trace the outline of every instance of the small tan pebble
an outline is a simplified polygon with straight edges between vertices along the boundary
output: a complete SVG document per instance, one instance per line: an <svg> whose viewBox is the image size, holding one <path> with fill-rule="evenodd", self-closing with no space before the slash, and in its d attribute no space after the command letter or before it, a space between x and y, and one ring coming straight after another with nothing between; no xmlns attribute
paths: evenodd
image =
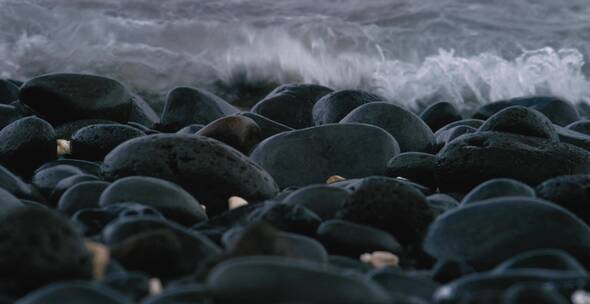
<svg viewBox="0 0 590 304"><path fill-rule="evenodd" d="M93 256L92 260L93 266L93 275L95 279L99 280L104 277L105 270L107 266L110 259L110 251L108 247L102 244L93 241L86 240L85 245L87 249Z"/></svg>
<svg viewBox="0 0 590 304"><path fill-rule="evenodd" d="M152 295L156 295L161 293L163 289L162 283L160 279L158 278L151 278L149 281L149 294Z"/></svg>
<svg viewBox="0 0 590 304"><path fill-rule="evenodd" d="M332 175L334 176L330 176L326 181L326 184L330 184L341 181L346 180L347 179L343 177L338 175Z"/></svg>
<svg viewBox="0 0 590 304"><path fill-rule="evenodd" d="M233 209L243 206L248 205L248 202L244 199L238 196L233 196L228 199L229 208L230 210Z"/></svg>
<svg viewBox="0 0 590 304"><path fill-rule="evenodd" d="M571 300L573 304L590 304L590 292L589 292L582 290L576 290L571 296Z"/></svg>
<svg viewBox="0 0 590 304"><path fill-rule="evenodd" d="M393 267L397 267L399 263L399 258L395 255L389 252L383 251L376 251L372 253L365 253L360 256L360 260L365 263L371 264L374 268Z"/></svg>
<svg viewBox="0 0 590 304"><path fill-rule="evenodd" d="M202 204L200 205L206 212L207 207L206 209L206 205Z"/></svg>
<svg viewBox="0 0 590 304"><path fill-rule="evenodd" d="M70 141L62 139L58 139L57 142L57 155L59 156L71 154L71 148Z"/></svg>

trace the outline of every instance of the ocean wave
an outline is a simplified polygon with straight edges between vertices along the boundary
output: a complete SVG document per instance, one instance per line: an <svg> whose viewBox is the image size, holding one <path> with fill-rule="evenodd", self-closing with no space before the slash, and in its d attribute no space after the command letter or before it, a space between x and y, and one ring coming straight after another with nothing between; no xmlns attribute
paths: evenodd
<svg viewBox="0 0 590 304"><path fill-rule="evenodd" d="M431 8L394 18L379 18L374 22L366 22L375 16L362 10L367 16L334 17L306 11L299 16L251 17L248 22L225 15L214 17L220 9L204 12L202 7L193 8L193 13L204 18L179 17L183 11L172 5L172 13L154 4L136 3L135 14L115 9L116 1L99 2L83 7L51 1L1 1L0 17L0 77L26 79L35 75L53 72L76 72L101 74L117 78L155 103L161 103L163 94L177 85L189 85L209 88L231 100L237 100L252 92L261 95L277 84L295 82L318 83L335 89L356 88L381 94L390 100L415 108L439 100L451 101L465 110L499 99L536 94L551 94L576 102L590 103L590 82L584 72L587 50L553 43L549 37L545 45L538 45L519 36L505 36L494 45L477 38L452 34L464 25L447 16L433 13ZM497 37L499 31L490 29L491 38ZM413 24L412 31L407 34L408 21ZM584 26L576 21L575 27Z"/></svg>

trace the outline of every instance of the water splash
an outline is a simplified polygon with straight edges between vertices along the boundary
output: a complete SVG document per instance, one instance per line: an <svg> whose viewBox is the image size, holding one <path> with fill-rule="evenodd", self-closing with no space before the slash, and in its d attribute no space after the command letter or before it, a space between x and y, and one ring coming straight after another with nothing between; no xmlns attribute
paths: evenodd
<svg viewBox="0 0 590 304"><path fill-rule="evenodd" d="M451 101L466 110L494 100L533 94L548 94L560 96L574 102L590 102L590 83L584 72L584 57L589 50L565 46L578 46L583 37L575 37L566 43L555 43L556 33L579 30L590 26L574 16L581 10L566 11L572 24L554 24L555 32L542 37L523 30L521 22L510 27L496 20L484 20L476 5L457 10L455 0L447 12L434 4L414 7L402 1L394 5L400 12L395 17L382 13L381 1L352 15L342 8L325 15L304 5L273 7L268 3L267 14L257 14L247 2L231 1L227 5L214 2L192 7L185 1L167 0L160 6L144 2L93 1L83 2L37 1L0 1L0 76L26 79L35 75L59 71L103 74L120 79L134 90L150 96L153 102L161 101L163 93L177 85L191 85L217 89L222 82L226 88L242 84L272 84L294 82L317 83L337 89L356 88L374 92L413 108L439 100ZM226 14L240 6L247 18ZM529 19L531 25L549 32L542 24ZM483 44L479 38L482 33L491 36ZM281 9L301 15L281 14ZM232 100L240 95L224 94Z"/></svg>

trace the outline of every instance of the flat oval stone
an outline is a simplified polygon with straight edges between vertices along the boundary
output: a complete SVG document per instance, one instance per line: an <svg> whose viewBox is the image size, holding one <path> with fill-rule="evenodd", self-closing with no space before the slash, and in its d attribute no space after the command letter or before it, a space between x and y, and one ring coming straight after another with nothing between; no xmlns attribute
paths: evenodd
<svg viewBox="0 0 590 304"><path fill-rule="evenodd" d="M0 165L0 187L4 189L17 197L26 199L29 198L35 198L39 196L32 188L29 184L24 183L19 177L15 175L6 168Z"/></svg>
<svg viewBox="0 0 590 304"><path fill-rule="evenodd" d="M412 186L388 177L367 177L351 187L353 191L346 200L343 207L338 213L336 218L371 226L381 229L391 234L404 245L419 241L433 219L433 215L423 194Z"/></svg>
<svg viewBox="0 0 590 304"><path fill-rule="evenodd" d="M542 113L550 119L553 123L561 126L565 126L575 121L579 120L579 114L575 107L567 101L551 96L533 96L529 97L522 97L498 101L481 106L473 116L473 118L480 119L487 119L497 112L505 108L512 106L522 106L534 109Z"/></svg>
<svg viewBox="0 0 590 304"><path fill-rule="evenodd" d="M300 205L305 207L312 211L325 220L333 218L343 205L345 200L350 193L348 190L341 188L324 185L311 185L294 191L287 196L283 201L284 204L295 205Z"/></svg>
<svg viewBox="0 0 590 304"><path fill-rule="evenodd" d="M261 140L263 140L274 135L284 132L293 130L293 128L287 126L263 116L252 112L242 112L237 115L244 116L254 120L261 130Z"/></svg>
<svg viewBox="0 0 590 304"><path fill-rule="evenodd" d="M261 128L257 125L255 121L247 117L239 115L233 115L220 118L210 123L194 134L213 138L231 146L246 155L261 141Z"/></svg>
<svg viewBox="0 0 590 304"><path fill-rule="evenodd" d="M590 175L584 174L578 175L568 175L555 177L547 180L537 186L536 191L539 197L557 204L569 210L575 214L581 219L590 224Z"/></svg>
<svg viewBox="0 0 590 304"><path fill-rule="evenodd" d="M312 115L315 125L327 124L332 123L336 123L343 119L346 115L356 108L367 103L378 101L385 101L385 98L374 94L358 90L342 90L340 91L336 91L325 95L316 102L312 110Z"/></svg>
<svg viewBox="0 0 590 304"><path fill-rule="evenodd" d="M570 304L571 302L553 287L542 283L519 283L507 289L502 296L502 304L517 304L524 303L547 304Z"/></svg>
<svg viewBox="0 0 590 304"><path fill-rule="evenodd" d="M456 107L452 104L448 102L438 102L429 106L421 112L420 117L431 129L434 133L435 132L442 127L452 122L461 120L462 117Z"/></svg>
<svg viewBox="0 0 590 304"><path fill-rule="evenodd" d="M379 127L362 124L331 124L323 126L315 127L282 133L269 138L259 144L250 155L251 159L269 172L277 182L280 188L285 188L289 186L304 186L316 183L324 183L331 175L339 175L349 178L361 177L382 174L389 160L399 153L399 146L393 137Z"/></svg>
<svg viewBox="0 0 590 304"><path fill-rule="evenodd" d="M558 272L534 269L532 270L526 270L512 271L508 273L477 273L465 276L448 284L443 286L437 290L433 298L435 303L439 304L462 303L472 304L481 303L503 303L502 298L511 287L519 283L526 282L529 284L545 284L553 287L557 290L566 292L580 288L588 281L587 277L567 272ZM535 301L523 303L544 303Z"/></svg>
<svg viewBox="0 0 590 304"><path fill-rule="evenodd" d="M568 211L554 204L539 199L524 197L506 197L492 199L446 212L437 218L429 228L428 233L423 244L425 250L430 254L438 259L447 259L454 258L464 261L478 269L485 269L493 266L519 253L536 249L550 248L561 249L568 252L582 261L590 261L590 228Z"/></svg>
<svg viewBox="0 0 590 304"><path fill-rule="evenodd" d="M101 193L99 204L103 207L118 203L129 202L137 202L154 208L159 211L166 217L184 225L189 226L199 222L207 220L207 215L197 200L189 193L179 186L166 180L151 177L141 176L133 176L117 180Z"/></svg>
<svg viewBox="0 0 590 304"><path fill-rule="evenodd" d="M251 111L293 128L297 129L309 127L313 125L312 110L316 102L323 96L334 91L324 86L313 84L286 84L278 87L270 93L267 96L252 107Z"/></svg>
<svg viewBox="0 0 590 304"><path fill-rule="evenodd" d="M413 298L417 298L430 303L433 295L439 286L439 284L431 280L430 278L409 273L401 273L393 271L387 268L383 268L375 271L370 274L371 279L380 285L392 296L397 294L409 296Z"/></svg>
<svg viewBox="0 0 590 304"><path fill-rule="evenodd" d="M169 92L162 112L160 122L163 128L167 130L177 130L191 124L201 124L205 125L221 117L233 114L238 112L238 110L221 98L205 90L199 88L185 87L176 87Z"/></svg>
<svg viewBox="0 0 590 304"><path fill-rule="evenodd" d="M76 167L83 171L86 174L97 176L102 176L101 168L101 164L97 162L83 160L75 159L61 158L56 160L44 163L37 171L43 170L54 166L63 165L68 165Z"/></svg>
<svg viewBox="0 0 590 304"><path fill-rule="evenodd" d="M590 153L576 146L530 136L525 136L496 132L479 132L472 134L464 135L447 144L438 154L435 170L439 186L443 192L452 191L467 192L477 185L490 179L502 177L515 179L533 186L555 176L582 173L590 173Z"/></svg>
<svg viewBox="0 0 590 304"><path fill-rule="evenodd" d="M191 124L181 129L176 132L178 134L188 134L192 135L194 134L205 126L206 125L198 124Z"/></svg>
<svg viewBox="0 0 590 304"><path fill-rule="evenodd" d="M2 188L0 188L0 217L4 216L11 213L14 209L21 208L25 207L25 205L17 198L9 192Z"/></svg>
<svg viewBox="0 0 590 304"><path fill-rule="evenodd" d="M87 208L98 208L99 206L98 202L101 195L110 184L102 181L87 181L85 182L81 182L69 188L61 197L57 205L57 209L71 216L79 210Z"/></svg>
<svg viewBox="0 0 590 304"><path fill-rule="evenodd" d="M321 222L321 218L310 210L300 205L289 205L280 203L268 202L261 207L249 213L247 217L249 222L254 223L252 222L264 221L284 231L306 235L313 236Z"/></svg>
<svg viewBox="0 0 590 304"><path fill-rule="evenodd" d="M72 157L85 160L98 161L102 161L107 154L113 149L122 143L128 140L146 135L143 132L129 126L117 124L95 124L81 128L71 136L71 151Z"/></svg>
<svg viewBox="0 0 590 304"><path fill-rule="evenodd" d="M325 267L320 264L306 261L273 256L252 256L228 260L216 266L207 278L207 283L216 301L245 301L259 303L283 303L287 302L320 303L389 303L389 299L385 292L376 284L364 276L351 273L342 273ZM254 276L257 280L251 280ZM325 292L329 289L333 292Z"/></svg>
<svg viewBox="0 0 590 304"><path fill-rule="evenodd" d="M59 165L51 167L45 169L39 170L33 175L32 180L32 184L46 197L48 197L58 183L62 180L70 176L83 174L83 171L76 167L69 165Z"/></svg>
<svg viewBox="0 0 590 304"><path fill-rule="evenodd" d="M207 258L220 254L221 250L207 238L196 232L192 232L177 224L155 217L138 216L127 218L121 218L108 224L102 231L102 239L112 250L112 256L128 269L145 272L151 275L165 278L188 274L196 270L198 264Z"/></svg>
<svg viewBox="0 0 590 304"><path fill-rule="evenodd" d="M577 132L583 133L587 135L590 135L590 120L580 120L572 123L566 126L566 128Z"/></svg>
<svg viewBox="0 0 590 304"><path fill-rule="evenodd" d="M21 296L30 291L54 282L77 279L90 279L92 275L92 269L91 258L80 236L67 220L49 209L43 208L17 208L0 218L0 234L2 241L0 245L0 282L0 293L4 295Z"/></svg>
<svg viewBox="0 0 590 304"><path fill-rule="evenodd" d="M437 193L427 196L427 202L434 214L437 216L445 212L454 208L459 207L460 203L453 197L449 195L442 193Z"/></svg>
<svg viewBox="0 0 590 304"><path fill-rule="evenodd" d="M399 144L401 152L413 151L422 152L429 152L434 144L434 136L430 128L415 114L399 106L390 103L382 102L372 102L360 106L354 109L343 118L339 123L364 123L377 126L382 128L394 137Z"/></svg>
<svg viewBox="0 0 590 304"><path fill-rule="evenodd" d="M51 125L47 122L41 119L34 117L26 117L17 120L0 130L0 164L17 174L26 177L30 176L34 169L46 162L56 158L57 151L54 131Z"/></svg>
<svg viewBox="0 0 590 304"><path fill-rule="evenodd" d="M388 233L379 229L373 227L341 220L329 220L322 223L317 230L316 236L327 249L330 254L343 255L357 258L364 253L371 253L375 251L386 251L397 254L401 252L402 248L396 239Z"/></svg>
<svg viewBox="0 0 590 304"><path fill-rule="evenodd" d="M516 269L542 269L560 271L567 271L576 272L582 276L587 275L587 271L578 261L565 251L553 249L540 249L525 252L517 255L499 264L493 271L498 273L510 271Z"/></svg>
<svg viewBox="0 0 590 304"><path fill-rule="evenodd" d="M504 178L498 178L489 180L479 185L471 191L463 198L462 203L463 205L488 199L497 197L514 196L518 196L535 197L535 190L529 186L516 180Z"/></svg>
<svg viewBox="0 0 590 304"><path fill-rule="evenodd" d="M200 136L176 134L156 134L133 139L121 144L106 156L103 165L104 174L112 179L116 179L128 176L139 175L161 178L175 183L181 186L195 197L198 201L207 206L207 212L212 215L217 215L228 208L227 199L232 196L239 196L249 201L256 201L274 197L277 193L278 189L272 177L265 171L236 150L216 140Z"/></svg>
<svg viewBox="0 0 590 304"><path fill-rule="evenodd" d="M64 192L68 190L71 187L77 184L82 182L93 181L97 181L100 179L94 175L84 174L76 174L78 175L73 175L63 179L58 182L54 187L50 195L47 203L51 206L56 206Z"/></svg>
<svg viewBox="0 0 590 304"><path fill-rule="evenodd" d="M498 112L486 120L486 121L477 131L488 131L503 132L538 137L555 141L559 140L557 133L551 121L541 113L535 110L521 106L511 106Z"/></svg>
<svg viewBox="0 0 590 304"><path fill-rule="evenodd" d="M0 129L1 129L13 122L23 117L23 116L14 106L10 105L8 105L0 104Z"/></svg>
<svg viewBox="0 0 590 304"><path fill-rule="evenodd" d="M108 120L100 119L85 119L81 120L76 120L67 122L59 125L55 127L56 139L61 139L70 140L72 135L82 128L92 125L99 124L117 124L116 122Z"/></svg>
<svg viewBox="0 0 590 304"><path fill-rule="evenodd" d="M145 298L141 303L144 304L169 304L192 303L205 303L209 298L209 294L206 286L198 285L192 285L190 286L184 286L169 288L167 288L159 294Z"/></svg>
<svg viewBox="0 0 590 304"><path fill-rule="evenodd" d="M435 155L419 152L404 152L393 157L388 163L386 170L385 175L391 177L402 177L431 188L436 188L435 171L435 165L436 159Z"/></svg>
<svg viewBox="0 0 590 304"><path fill-rule="evenodd" d="M124 295L109 288L94 285L90 282L64 282L51 284L33 292L18 300L16 303L21 304L36 304L59 303L74 303L97 304L132 304Z"/></svg>
<svg viewBox="0 0 590 304"><path fill-rule="evenodd" d="M127 296L135 301L139 301L149 295L149 290L150 286L149 277L143 273L122 271L108 274L100 281L100 285L110 288Z"/></svg>
<svg viewBox="0 0 590 304"><path fill-rule="evenodd" d="M18 99L19 93L19 87L17 86L13 83L8 80L4 79L0 79L0 103L4 103L4 104L12 102Z"/></svg>
<svg viewBox="0 0 590 304"><path fill-rule="evenodd" d="M21 87L19 99L53 124L57 125L64 122L82 119L103 119L124 122L128 121L132 106L133 96L124 85L113 79L95 75L58 73L39 76L28 81Z"/></svg>

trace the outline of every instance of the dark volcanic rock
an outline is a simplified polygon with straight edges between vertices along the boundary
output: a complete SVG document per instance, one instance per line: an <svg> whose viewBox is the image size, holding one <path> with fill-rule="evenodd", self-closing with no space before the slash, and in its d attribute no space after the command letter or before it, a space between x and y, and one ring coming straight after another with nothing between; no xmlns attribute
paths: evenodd
<svg viewBox="0 0 590 304"><path fill-rule="evenodd" d="M7 214L9 214L14 211L14 209L26 207L25 206L20 200L4 189L0 188L0 217L4 216Z"/></svg>
<svg viewBox="0 0 590 304"><path fill-rule="evenodd" d="M55 158L57 153L54 131L50 124L43 120L35 117L26 117L15 121L4 128L0 132L0 164L4 166L16 174L27 177L38 167L42 164Z"/></svg>
<svg viewBox="0 0 590 304"><path fill-rule="evenodd" d="M133 138L144 136L146 134L130 126L115 124L94 124L80 129L71 136L71 151L72 157L80 159L101 161L110 151L120 144Z"/></svg>
<svg viewBox="0 0 590 304"><path fill-rule="evenodd" d="M407 244L420 241L429 224L433 219L433 215L422 193L409 185L391 178L383 177L368 177L351 186L354 190L347 199L337 218L382 229L391 234L403 244Z"/></svg>
<svg viewBox="0 0 590 304"><path fill-rule="evenodd" d="M274 178L282 189L291 186L303 186L316 183L324 183L329 176L338 175L350 178L381 174L385 171L387 162L394 156L399 153L399 146L393 137L380 128L363 124L331 124L323 126L315 127L278 134L260 143L251 154L251 159L267 170Z"/></svg>
<svg viewBox="0 0 590 304"><path fill-rule="evenodd" d="M529 136L525 136L496 132L478 132L459 137L447 145L439 152L436 164L436 173L439 187L444 191L467 192L477 185L489 179L501 177L512 178L526 183L535 186L545 180L555 176L582 173L590 173L590 152L572 145Z"/></svg>
<svg viewBox="0 0 590 304"><path fill-rule="evenodd" d="M103 119L124 122L128 121L133 101L133 96L124 85L113 79L94 75L76 74L49 74L36 77L26 82L21 88L19 97L22 102L29 106L36 112L53 124L59 124L69 121L84 119Z"/></svg>
<svg viewBox="0 0 590 304"><path fill-rule="evenodd" d="M147 275L137 272L129 272L125 271L123 272L117 272L107 275L100 281L100 285L108 287L113 289L129 297L135 301L139 301L149 295L149 278Z"/></svg>
<svg viewBox="0 0 590 304"><path fill-rule="evenodd" d="M190 231L181 226L165 220L154 217L137 216L126 219L121 218L108 224L103 230L102 236L104 241L111 247L113 257L128 269L145 272L153 276L165 278L188 274L195 270L199 263L208 258L220 254L220 249L214 244L201 234Z"/></svg>
<svg viewBox="0 0 590 304"><path fill-rule="evenodd" d="M0 103L4 103L6 104L14 101L18 99L19 93L19 87L17 86L13 83L8 80L2 79L0 79Z"/></svg>
<svg viewBox="0 0 590 304"><path fill-rule="evenodd" d="M420 114L420 118L430 127L433 132L435 132L442 127L448 124L463 119L459 112L454 105L448 102L438 102L433 104L428 107Z"/></svg>
<svg viewBox="0 0 590 304"><path fill-rule="evenodd" d="M590 175L583 174L585 175L571 175L555 177L547 180L539 185L536 189L537 195L541 198L551 201L569 210L590 225Z"/></svg>
<svg viewBox="0 0 590 304"><path fill-rule="evenodd" d="M333 218L343 205L345 200L350 193L348 190L326 185L311 185L292 192L283 200L283 203L291 205L298 205L303 206L314 212L324 220Z"/></svg>
<svg viewBox="0 0 590 304"><path fill-rule="evenodd" d="M590 120L580 120L572 123L566 126L566 128L577 132L583 133L587 135L590 135Z"/></svg>
<svg viewBox="0 0 590 304"><path fill-rule="evenodd" d="M575 121L579 120L579 115L575 107L568 102L555 97L547 96L535 96L531 97L522 97L499 101L484 105L479 108L473 116L473 118L480 119L487 119L497 112L505 108L512 106L522 106L534 109L542 113L550 119L553 123L561 126L565 126Z"/></svg>
<svg viewBox="0 0 590 304"><path fill-rule="evenodd" d="M261 140L265 139L271 136L284 132L293 130L292 128L270 119L261 115L251 112L240 112L239 115L247 117L255 121L261 129Z"/></svg>
<svg viewBox="0 0 590 304"><path fill-rule="evenodd" d="M87 208L98 208L99 206L98 202L100 197L103 192L110 184L102 181L87 181L85 182L78 183L67 190L61 197L57 205L57 209L69 215L72 215L79 210Z"/></svg>
<svg viewBox="0 0 590 304"><path fill-rule="evenodd" d="M367 104L360 106L353 110L342 119L339 123L364 123L377 126L382 128L393 136L399 144L401 152L412 151L423 152L427 152L431 150L434 143L434 136L432 131L420 118L413 113L399 106L390 103L382 102L372 102Z"/></svg>
<svg viewBox="0 0 590 304"><path fill-rule="evenodd" d="M431 188L436 188L435 171L435 165L436 159L435 155L419 152L405 152L393 157L388 163L385 175L391 177L402 177L413 181Z"/></svg>
<svg viewBox="0 0 590 304"><path fill-rule="evenodd" d="M524 303L547 304L567 304L571 303L568 299L553 287L549 285L541 283L519 283L507 289L502 296L502 304L519 304Z"/></svg>
<svg viewBox="0 0 590 304"><path fill-rule="evenodd" d="M73 279L89 279L92 274L92 266L90 256L81 239L66 219L47 209L41 208L18 208L0 218L0 237L2 241L0 247L0 294L18 296L52 282Z"/></svg>
<svg viewBox="0 0 590 304"><path fill-rule="evenodd" d="M168 93L161 117L161 125L164 130L177 130L191 124L207 124L219 118L236 113L238 110L221 98L213 94L202 89L187 87L176 87Z"/></svg>
<svg viewBox="0 0 590 304"><path fill-rule="evenodd" d="M560 271L565 271L576 272L582 275L586 275L587 273L586 269L575 259L569 254L563 250L549 249L541 249L524 252L508 259L496 267L495 267L493 271L499 273L517 269L542 269Z"/></svg>
<svg viewBox="0 0 590 304"><path fill-rule="evenodd" d="M102 124L117 124L116 122L102 119L84 119L82 120L76 120L67 122L55 127L55 131L56 139L64 139L69 140L74 133L83 128L91 125Z"/></svg>
<svg viewBox="0 0 590 304"><path fill-rule="evenodd" d="M198 124L192 124L185 127L184 127L176 132L178 134L188 134L192 135L194 134L205 126L206 125Z"/></svg>
<svg viewBox="0 0 590 304"><path fill-rule="evenodd" d="M466 204L484 200L497 197L512 196L518 196L535 197L535 190L523 183L512 179L500 178L489 180L479 185L467 194L462 200L462 204Z"/></svg>
<svg viewBox="0 0 590 304"><path fill-rule="evenodd" d="M159 294L146 298L141 304L169 304L192 303L205 303L209 298L209 293L206 287L201 285L191 284L193 285L186 286L167 288Z"/></svg>
<svg viewBox="0 0 590 304"><path fill-rule="evenodd" d="M279 203L267 202L264 206L252 211L247 217L250 222L264 221L284 231L313 236L321 222L321 218L310 210L300 205L290 205Z"/></svg>
<svg viewBox="0 0 590 304"><path fill-rule="evenodd" d="M510 257L523 252L536 249L550 248L561 249L568 252L582 261L588 262L590 255L590 228L571 213L560 207L540 199L524 197L506 197L487 200L477 204L469 205L449 211L437 218L429 228L428 233L423 244L426 251L438 259L457 259L465 262L477 269L484 269L494 266Z"/></svg>
<svg viewBox="0 0 590 304"><path fill-rule="evenodd" d="M81 182L93 181L97 181L99 179L96 176L87 174L76 174L78 175L73 175L63 179L58 182L54 187L49 197L48 201L48 205L56 206L58 201L65 191L66 191L71 187Z"/></svg>
<svg viewBox="0 0 590 304"><path fill-rule="evenodd" d="M228 209L227 199L232 196L240 196L247 200L255 201L273 197L278 193L278 188L270 175L236 150L216 140L200 136L173 134L158 134L132 139L120 145L105 157L103 167L105 175L113 179L136 175L140 175L156 177L171 181L181 186L195 197L198 201L207 206L207 212L213 216Z"/></svg>
<svg viewBox="0 0 590 304"><path fill-rule="evenodd" d="M364 303L388 303L389 299L385 292L376 284L367 278L358 274L344 273L325 267L317 263L281 257L265 256L254 256L252 257L244 257L228 260L216 266L207 278L207 283L216 301L228 301L264 303ZM252 280L253 276L257 280Z"/></svg>
<svg viewBox="0 0 590 304"><path fill-rule="evenodd" d="M35 188L39 190L44 197L48 197L58 183L62 180L69 177L74 175L78 175L84 173L78 168L73 166L67 165L59 165L47 168L36 171L32 178L32 184Z"/></svg>
<svg viewBox="0 0 590 304"><path fill-rule="evenodd" d="M115 182L104 191L100 198L100 206L104 207L114 204L126 202L136 202L156 209L169 219L188 226L207 220L207 215L197 200L182 188L174 183L164 180L156 178L143 176L133 176L120 179Z"/></svg>
<svg viewBox="0 0 590 304"><path fill-rule="evenodd" d="M386 232L376 228L368 226L340 220L328 220L320 225L317 231L316 236L327 249L330 254L342 255L357 258L364 253L371 253L375 251L386 251L398 254L402 251L401 246L393 236Z"/></svg>
<svg viewBox="0 0 590 304"><path fill-rule="evenodd" d="M251 111L293 128L297 129L309 127L313 125L312 110L318 99L327 94L334 91L324 86L312 84L289 84L279 86L253 107Z"/></svg>
<svg viewBox="0 0 590 304"><path fill-rule="evenodd" d="M313 107L312 112L313 120L316 126L317 125L332 123L336 123L343 119L346 115L356 108L367 103L378 101L385 101L385 98L377 95L362 91L356 90L342 90L330 93L324 96L317 101Z"/></svg>
<svg viewBox="0 0 590 304"><path fill-rule="evenodd" d="M386 268L385 268L374 271L370 276L373 281L375 281L380 285L391 295L404 295L409 296L412 298L417 298L430 303L433 295L439 286L440 285L427 277L418 275L414 275L410 273L402 273ZM415 302L400 302L403 303L417 303ZM420 304L424 302L416 302Z"/></svg>
<svg viewBox="0 0 590 304"><path fill-rule="evenodd" d="M37 192L30 185L25 183L17 176L4 167L0 165L0 188L2 188L16 196L23 199L33 199L39 196Z"/></svg>
<svg viewBox="0 0 590 304"><path fill-rule="evenodd" d="M256 145L261 141L261 130L254 120L244 116L238 115L233 116L228 116L215 120L199 130L199 131L194 134L205 136L216 139L235 148L237 150L247 155L252 149Z"/></svg>
<svg viewBox="0 0 590 304"><path fill-rule="evenodd" d="M535 110L521 106L511 106L500 111L489 118L485 122L477 131L490 131L510 133L543 138L558 142L559 139L551 121L541 113Z"/></svg>
<svg viewBox="0 0 590 304"><path fill-rule="evenodd" d="M23 116L14 106L10 105L6 105L0 104L0 129L1 129L13 122L19 119Z"/></svg>
<svg viewBox="0 0 590 304"><path fill-rule="evenodd" d="M38 304L61 303L74 303L97 304L131 304L132 302L126 299L124 295L109 288L95 285L90 282L64 282L51 284L35 291L18 300L16 303L21 304Z"/></svg>

